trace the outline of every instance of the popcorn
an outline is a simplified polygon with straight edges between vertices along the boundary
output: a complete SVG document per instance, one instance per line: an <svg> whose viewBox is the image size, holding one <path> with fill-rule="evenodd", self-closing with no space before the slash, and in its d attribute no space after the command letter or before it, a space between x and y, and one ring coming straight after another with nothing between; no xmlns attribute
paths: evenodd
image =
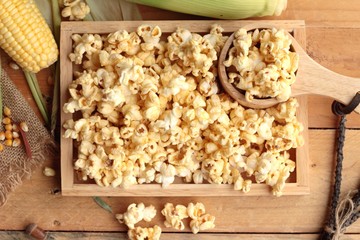
<svg viewBox="0 0 360 240"><path fill-rule="evenodd" d="M84 19L86 15L90 13L90 7L84 1L80 0L65 0L63 1L64 7L61 12L62 17L69 17L69 20L80 20Z"/></svg>
<svg viewBox="0 0 360 240"><path fill-rule="evenodd" d="M170 227L174 228L178 230L184 230L185 228L184 222L182 220L186 218L191 218L190 225L191 230L195 234L201 231L213 228L215 227L214 220L215 222L215 217L209 214L205 214L205 208L204 204L200 203L189 203L187 207L183 205L177 205L175 206L171 203L166 203L161 213L165 216L165 220L164 224L166 227Z"/></svg>
<svg viewBox="0 0 360 240"><path fill-rule="evenodd" d="M74 51L68 57L76 64L82 64L83 71L74 73L74 81L68 86L70 97L63 107L65 113L81 113L77 119L68 120L64 124L64 137L77 140L78 155L74 165L81 179L93 179L98 185L127 188L136 184L159 183L166 187L175 182L176 178L181 178L186 182L224 184L233 184L235 190L250 191L252 179L271 186L275 195L280 196L286 182L295 165L286 151L302 145L304 140L301 135L303 128L296 118L297 100L292 98L274 107L263 110L244 108L224 93L220 93L217 82L216 59L227 37L222 35L223 30L218 24L212 27L209 34L201 35L179 28L167 37L167 41L162 40L162 31L158 26L140 25L134 33L121 30L105 36L94 34L72 35ZM263 90L276 92L280 98L286 98L294 80L298 62L298 55L287 50L291 43L282 31L268 30L249 33L240 29L236 34L235 44L225 62L227 66L234 65L239 72L228 74L232 82L245 87L248 99L261 94ZM211 226L212 218L207 216L192 223L195 232Z"/></svg>
<svg viewBox="0 0 360 240"><path fill-rule="evenodd" d="M71 38L74 42L74 52L69 55L70 60L76 64L81 64L83 60L84 55L84 53L87 58L87 59L91 59L91 55L95 54L101 50L103 46L102 41L100 35L96 34L83 34L82 36L78 34L73 34Z"/></svg>
<svg viewBox="0 0 360 240"><path fill-rule="evenodd" d="M184 230L185 228L184 224L181 220L188 217L187 209L188 208L182 205L177 205L175 206L171 203L166 203L163 210L161 212L165 217L164 225L167 227L171 227L176 229L179 230Z"/></svg>
<svg viewBox="0 0 360 240"><path fill-rule="evenodd" d="M126 224L129 229L134 229L135 227L134 225L142 220L149 222L155 217L156 213L155 207L151 205L147 207L142 203L137 204L133 203L133 204L129 205L126 212L122 214L116 214L116 220L117 218L120 223L122 223Z"/></svg>
<svg viewBox="0 0 360 240"><path fill-rule="evenodd" d="M195 219L191 220L190 225L190 227L193 233L196 234L200 231L202 231L214 228L215 226L214 221L215 223L215 217L210 215L211 214L205 214Z"/></svg>
<svg viewBox="0 0 360 240"><path fill-rule="evenodd" d="M130 240L159 240L161 235L161 229L159 226L155 225L154 227L147 228L137 227L133 229L128 230L128 236Z"/></svg>
<svg viewBox="0 0 360 240"><path fill-rule="evenodd" d="M162 183L162 186L165 187L169 186L170 184L174 182L176 173L176 170L174 166L170 164L162 163L160 167L159 172L156 176L155 181L158 183Z"/></svg>
<svg viewBox="0 0 360 240"><path fill-rule="evenodd" d="M193 233L196 234L200 231L207 230L215 227L215 217L209 214L205 214L205 207L202 203L198 203L194 204L190 202L187 208L187 209L189 217L193 220L190 221L190 227Z"/></svg>
<svg viewBox="0 0 360 240"><path fill-rule="evenodd" d="M275 97L281 101L285 101L289 99L291 94L291 86L295 81L295 73L298 67L299 57L297 53L290 51L291 39L285 33L283 29L279 30L275 29L264 29L260 31L257 29L252 32L248 32L244 29L240 29L236 31L234 36L233 47L229 49L229 57L223 62L226 67L235 66L236 72L229 73L229 82L233 84L238 88L245 91L245 96L246 100L251 102L256 97L262 98L271 97Z"/></svg>
<svg viewBox="0 0 360 240"><path fill-rule="evenodd" d="M166 203L161 212L165 218L164 225L167 227L171 227L180 230L184 230L185 226L182 220L191 217L190 225L191 231L195 234L201 231L213 228L215 227L215 217L209 214L205 213L205 206L201 203L189 203L187 207L183 205L177 205L175 206L171 203ZM146 228L136 226L134 225L142 220L149 222L156 216L156 209L151 205L146 208L142 202L138 204L134 203L129 205L126 212L122 214L116 214L115 216L120 223L124 223L129 227L128 234L129 239L159 239L162 231L158 224L152 227Z"/></svg>

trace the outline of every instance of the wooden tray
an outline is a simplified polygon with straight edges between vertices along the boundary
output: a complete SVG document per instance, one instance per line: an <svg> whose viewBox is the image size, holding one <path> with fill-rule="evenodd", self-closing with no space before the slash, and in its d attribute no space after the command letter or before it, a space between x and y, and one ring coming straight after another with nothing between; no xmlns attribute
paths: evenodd
<svg viewBox="0 0 360 240"><path fill-rule="evenodd" d="M175 183L166 188L162 188L160 183L135 185L127 189L108 187L101 187L91 182L84 182L77 180L73 166L74 161L73 157L74 155L73 140L61 137L61 176L62 194L69 196L259 196L272 195L271 188L265 184L261 184L253 183L250 192L246 193L233 190L233 185L225 184L220 185L212 184ZM144 24L157 25L161 27L163 33L170 33L175 31L176 27L181 26L193 32L204 33L208 32L211 25L216 23L221 25L229 35L240 27L255 21L234 21L213 20L209 21L132 21L110 22L62 22L61 27L61 43L60 47L61 75L60 87L61 107L69 99L68 86L73 81L73 65L67 56L72 52L72 42L71 35L76 33L80 34L89 33L107 34L122 29L129 31L135 31L139 25ZM300 106L298 110L297 116L299 120L304 126L304 130L303 134L305 141L305 145L293 151L294 156L292 159L296 161L296 170L291 176L283 191L283 195L302 195L309 194L308 163L309 163L308 150L308 110L306 97L299 97L298 99ZM305 25L303 21L258 21L267 24L271 24L278 28L283 28L291 32L300 44L306 49ZM72 114L65 114L62 110L61 115L61 126L67 120L73 118ZM62 137L65 131L62 127L61 133Z"/></svg>

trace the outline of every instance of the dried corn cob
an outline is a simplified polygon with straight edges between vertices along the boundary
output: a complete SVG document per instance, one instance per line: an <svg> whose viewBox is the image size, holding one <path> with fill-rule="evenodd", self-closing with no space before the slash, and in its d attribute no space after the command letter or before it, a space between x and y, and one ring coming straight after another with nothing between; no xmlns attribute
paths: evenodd
<svg viewBox="0 0 360 240"><path fill-rule="evenodd" d="M57 60L58 56L58 48L51 31L33 0L0 0L0 45L10 57L26 71L33 72L37 72L49 66Z"/></svg>

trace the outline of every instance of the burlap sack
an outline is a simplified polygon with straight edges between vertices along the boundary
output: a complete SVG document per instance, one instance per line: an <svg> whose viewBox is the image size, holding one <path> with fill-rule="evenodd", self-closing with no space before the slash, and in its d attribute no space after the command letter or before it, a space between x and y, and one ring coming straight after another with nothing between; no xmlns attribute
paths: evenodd
<svg viewBox="0 0 360 240"><path fill-rule="evenodd" d="M52 137L21 94L3 69L0 81L3 97L3 106L6 106L10 108L12 113L12 119L17 122L26 121L29 127L29 131L27 134L27 138L32 150L32 158L28 159L23 144L19 147L5 147L4 151L0 153L0 207L6 203L9 193L22 183L22 180L26 177L30 177L33 169L39 168L44 161L46 159L55 152L56 148ZM1 123L1 127L3 131L3 127Z"/></svg>

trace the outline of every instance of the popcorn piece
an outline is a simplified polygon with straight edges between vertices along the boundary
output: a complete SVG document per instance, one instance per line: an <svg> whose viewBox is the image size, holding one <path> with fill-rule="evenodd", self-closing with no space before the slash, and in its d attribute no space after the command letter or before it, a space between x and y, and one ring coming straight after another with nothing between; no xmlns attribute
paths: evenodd
<svg viewBox="0 0 360 240"><path fill-rule="evenodd" d="M195 203L197 204L191 203L189 203L187 208L188 214L190 218L195 219L205 214L205 208L204 204L200 203Z"/></svg>
<svg viewBox="0 0 360 240"><path fill-rule="evenodd" d="M142 203L137 204L133 204L129 205L126 212L122 214L116 214L116 217L120 223L122 223L126 224L129 229L134 229L135 227L134 225L142 220L149 222L155 217L156 213L155 207L151 205L147 207Z"/></svg>
<svg viewBox="0 0 360 240"><path fill-rule="evenodd" d="M188 217L187 211L187 207L186 207L182 205L177 205L174 207L175 206L171 203L166 203L163 210L161 211L162 215L164 215L166 220L164 221L164 225L167 227L171 227L176 229L179 230L184 230L185 228L184 224L181 220Z"/></svg>
<svg viewBox="0 0 360 240"><path fill-rule="evenodd" d="M162 36L162 32L159 26L155 26L154 28L148 25L140 25L137 30L137 34L143 39L144 43L141 43L140 47L141 45L142 50L146 51L150 51L154 49L155 48L161 48L159 45L161 34Z"/></svg>
<svg viewBox="0 0 360 240"><path fill-rule="evenodd" d="M102 42L100 35L96 34L83 34L82 36L78 34L74 34L70 37L73 39L74 43L74 52L69 54L69 56L70 60L76 64L80 64L82 63L84 54L86 54L87 59L91 59L91 55L98 53L102 48L103 47Z"/></svg>
<svg viewBox="0 0 360 240"><path fill-rule="evenodd" d="M210 215L211 214L205 214L195 219L191 220L190 225L191 231L195 234L196 234L200 231L202 231L214 228L215 226L214 221L215 223L215 217Z"/></svg>
<svg viewBox="0 0 360 240"><path fill-rule="evenodd" d="M193 233L196 234L200 231L207 230L215 227L215 217L205 213L205 207L202 203L198 203L194 204L190 202L187 208L187 209L189 217L192 219L190 223L190 227Z"/></svg>
<svg viewBox="0 0 360 240"><path fill-rule="evenodd" d="M229 73L230 82L240 89L245 90L245 97L247 101L251 101L255 97L263 98L266 97L275 97L281 101L286 101L291 96L291 85L295 80L295 73L298 67L298 62L299 56L294 52L290 52L291 40L285 33L283 29L278 30L274 29L256 30L252 32L248 32L244 29L240 29L235 32L235 37L233 42L234 46L229 51L229 57L223 62L226 67L235 66L236 72Z"/></svg>
<svg viewBox="0 0 360 240"><path fill-rule="evenodd" d="M69 20L80 20L84 19L86 15L90 13L90 7L84 1L80 0L64 0L63 5L64 3L64 7L61 13L63 17L67 18L68 16L69 18Z"/></svg>
<svg viewBox="0 0 360 240"><path fill-rule="evenodd" d="M160 227L156 225L153 227L147 228L137 227L133 229L128 230L128 236L130 240L159 240L162 232Z"/></svg>
<svg viewBox="0 0 360 240"><path fill-rule="evenodd" d="M162 187L164 188L168 186L175 181L176 170L174 166L170 164L162 163L160 167L159 173L156 176L155 181L159 183L162 183Z"/></svg>

